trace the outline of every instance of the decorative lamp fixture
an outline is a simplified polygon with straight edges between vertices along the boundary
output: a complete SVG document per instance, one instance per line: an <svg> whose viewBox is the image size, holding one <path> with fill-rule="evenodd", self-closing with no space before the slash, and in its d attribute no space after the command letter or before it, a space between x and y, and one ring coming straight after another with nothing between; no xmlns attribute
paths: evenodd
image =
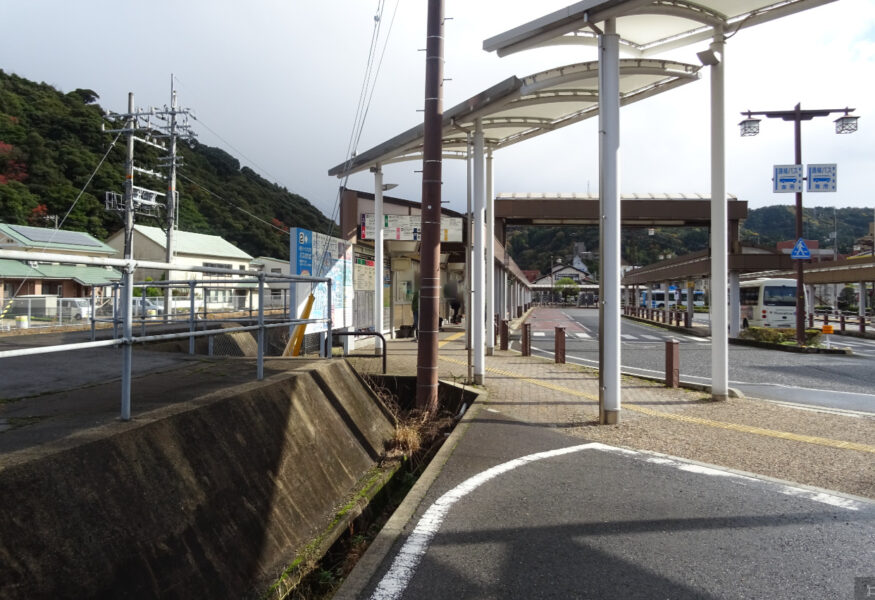
<svg viewBox="0 0 875 600"><path fill-rule="evenodd" d="M835 120L836 128L836 133L839 134L852 133L857 131L858 127L857 122L859 117L851 115L849 115L850 109L845 109L845 115Z"/></svg>
<svg viewBox="0 0 875 600"><path fill-rule="evenodd" d="M752 118L750 111L747 112L747 118L739 123L740 129L740 133L742 137L754 136L759 133L759 127L760 119Z"/></svg>

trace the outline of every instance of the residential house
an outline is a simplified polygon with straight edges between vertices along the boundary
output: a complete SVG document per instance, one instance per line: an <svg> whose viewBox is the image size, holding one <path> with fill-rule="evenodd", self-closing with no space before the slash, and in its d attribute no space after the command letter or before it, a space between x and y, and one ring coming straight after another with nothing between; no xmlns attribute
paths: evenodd
<svg viewBox="0 0 875 600"><path fill-rule="evenodd" d="M244 271L249 269L253 257L236 246L219 236L181 231L174 231L174 264L182 266L210 267ZM255 283L238 281L242 275L204 273L181 270L138 269L134 273L135 282L158 281L179 281L198 280L199 290L206 289L209 302L228 305L252 306L248 299L250 292L258 287ZM136 224L133 233L133 259L166 263L166 233L160 228ZM121 253L124 249L124 229L110 236L106 243ZM196 295L201 296L203 291L198 291Z"/></svg>
<svg viewBox="0 0 875 600"><path fill-rule="evenodd" d="M94 286L98 296L103 295L106 285L120 280L121 274L118 270L107 267L89 265L82 263L66 263L31 260L22 261L4 258L0 252L0 300L23 295L56 295L62 297L89 297ZM83 232L0 223L0 251L7 250L34 253L48 253L95 258L111 258L118 252L108 245Z"/></svg>

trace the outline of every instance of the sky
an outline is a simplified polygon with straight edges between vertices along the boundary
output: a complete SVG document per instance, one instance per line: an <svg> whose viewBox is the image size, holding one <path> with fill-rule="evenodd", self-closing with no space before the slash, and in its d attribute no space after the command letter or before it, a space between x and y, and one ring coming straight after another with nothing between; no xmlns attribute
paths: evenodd
<svg viewBox="0 0 875 600"><path fill-rule="evenodd" d="M172 73L181 107L190 107L197 118L193 126L201 143L221 147L266 178L308 199L325 214L334 218L340 181L326 173L347 157L377 12L382 8L378 52L382 59L356 149L361 153L418 124L423 114L426 0L247 0L154 0L148 4L110 0L0 0L0 69L68 92L81 87L96 91L104 108L123 113L131 91L139 107L169 105ZM763 120L760 136L740 138L737 125L744 110L791 110L798 101L805 108L857 108L859 132L836 136L831 116L802 123L802 163L838 163L838 192L804 195L805 206L875 208L875 192L868 178L875 164L875 0L841 0L737 33L726 44L727 192L749 202L750 208L795 202L792 194L772 194L772 165L793 163L793 125L776 119ZM701 80L621 109L621 193L710 193L710 96L707 68ZM446 0L444 108L449 108L512 75L523 77L556 66L597 59L591 47L537 49L502 58L482 50L483 40L568 5L572 0ZM599 191L596 118L494 153L495 193ZM389 195L418 202L421 194L421 164L410 162L384 166L384 182L399 184ZM451 209L465 211L465 161L444 161L443 198ZM695 53L708 45L701 43L656 57L698 64ZM373 176L366 173L350 176L349 187L373 192Z"/></svg>

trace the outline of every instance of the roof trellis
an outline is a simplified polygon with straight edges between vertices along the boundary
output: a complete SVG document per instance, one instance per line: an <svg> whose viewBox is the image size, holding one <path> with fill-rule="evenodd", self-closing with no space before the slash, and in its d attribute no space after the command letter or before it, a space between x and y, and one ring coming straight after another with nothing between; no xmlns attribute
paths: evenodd
<svg viewBox="0 0 875 600"><path fill-rule="evenodd" d="M486 143L493 151L598 115L598 61L591 61L557 67L522 78L511 77L444 112L443 123L443 157L461 159L467 158L468 134L474 130L477 118L481 120ZM699 79L700 66L675 61L636 58L620 60L621 106ZM405 161L422 160L423 128L420 124L329 170L329 174L340 177L372 168L379 164L384 165Z"/></svg>

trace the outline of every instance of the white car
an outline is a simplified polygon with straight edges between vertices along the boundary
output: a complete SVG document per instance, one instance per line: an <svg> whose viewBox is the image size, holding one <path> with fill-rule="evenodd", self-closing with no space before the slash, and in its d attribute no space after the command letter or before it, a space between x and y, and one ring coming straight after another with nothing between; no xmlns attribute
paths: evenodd
<svg viewBox="0 0 875 600"><path fill-rule="evenodd" d="M153 317L158 315L160 311L160 308L156 302L149 298L134 297L132 300L132 316L138 316Z"/></svg>

